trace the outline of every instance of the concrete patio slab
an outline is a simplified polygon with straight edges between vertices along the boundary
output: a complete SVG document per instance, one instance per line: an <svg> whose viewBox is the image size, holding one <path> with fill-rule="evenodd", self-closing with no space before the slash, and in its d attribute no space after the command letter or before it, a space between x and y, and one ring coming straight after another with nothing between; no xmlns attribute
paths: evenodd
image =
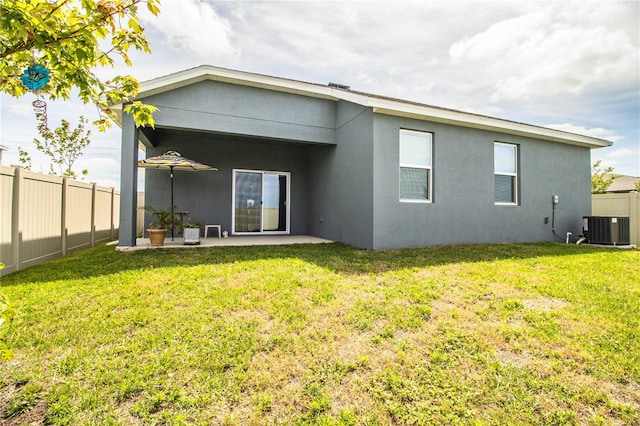
<svg viewBox="0 0 640 426"><path fill-rule="evenodd" d="M137 238L135 247L115 247L119 251L131 251L147 249L164 249L187 248L219 247L230 246L279 245L302 244L311 244L332 243L333 241L307 235L261 235L259 236L236 236L225 238L220 238L212 237L200 239L200 244L192 245L184 245L182 237L175 237L172 242L170 235L165 240L163 246L152 246L147 238Z"/></svg>

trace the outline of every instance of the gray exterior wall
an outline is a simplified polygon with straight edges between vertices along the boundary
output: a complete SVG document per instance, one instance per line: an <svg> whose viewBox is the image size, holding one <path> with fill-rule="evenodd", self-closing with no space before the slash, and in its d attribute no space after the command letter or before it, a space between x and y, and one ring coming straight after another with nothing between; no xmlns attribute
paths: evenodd
<svg viewBox="0 0 640 426"><path fill-rule="evenodd" d="M223 135L173 132L168 132L161 140L157 146L147 150L147 156L159 155L169 150L176 150L186 157L218 168L218 171L208 171L196 172L174 171L174 203L179 211L188 211L191 220L207 224L219 224L231 234L232 216L232 189L233 169L265 170L291 173L290 178L291 191L290 212L291 216L290 233L294 235L308 234L308 179L307 148L302 146L268 143L230 137ZM145 179L146 204L165 209L170 207L170 175L168 170L159 170L147 169ZM152 218L148 217L146 223Z"/></svg>
<svg viewBox="0 0 640 426"><path fill-rule="evenodd" d="M373 249L459 243L520 242L554 240L552 232L552 195L559 195L560 202L556 208L555 229L563 238L568 231L575 237L581 232L582 216L590 214L590 154L589 149L497 133L428 122L375 114L374 159L374 206ZM399 128L433 132L433 203L407 203L399 201ZM519 205L494 205L494 177L493 154L494 142L512 143L519 145Z"/></svg>
<svg viewBox="0 0 640 426"><path fill-rule="evenodd" d="M373 113L371 109L339 100L337 111L337 144L336 148L318 147L310 147L310 160L311 182L310 232L320 237L342 242L359 247L372 248L373 244L373 165Z"/></svg>
<svg viewBox="0 0 640 426"><path fill-rule="evenodd" d="M263 138L293 141L304 143L335 144L335 102L329 100L312 98L298 95L211 81L204 81L146 98L142 100L159 108L154 115L156 126L166 128L192 129Z"/></svg>
<svg viewBox="0 0 640 426"><path fill-rule="evenodd" d="M221 225L223 230L232 230L232 170L237 169L277 171L291 173L291 233L313 235L368 249L379 249L461 243L552 241L552 195L559 195L555 221L556 232L563 237L570 231L575 238L581 231L582 216L590 214L590 149L575 146L450 125L374 113L371 108L341 100L336 101L210 81L206 81L143 99L159 108L155 116L157 130L143 129L149 140L147 157L175 149L186 157L217 167L217 172L175 172L175 203L179 210L189 211L192 220ZM433 132L433 203L407 203L399 201L399 132L401 128ZM519 145L519 204L515 206L494 205L493 142L513 143ZM161 208L170 206L169 171L148 170L146 177L146 203ZM136 132L123 128L123 147L129 147L128 139Z"/></svg>

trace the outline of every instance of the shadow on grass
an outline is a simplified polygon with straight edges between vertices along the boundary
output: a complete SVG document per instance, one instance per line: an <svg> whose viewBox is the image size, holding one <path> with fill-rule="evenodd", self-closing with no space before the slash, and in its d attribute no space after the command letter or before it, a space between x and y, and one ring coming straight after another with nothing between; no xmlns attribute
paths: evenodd
<svg viewBox="0 0 640 426"><path fill-rule="evenodd" d="M128 271L165 267L193 266L273 259L297 258L337 273L350 274L377 273L398 270L450 264L492 261L504 259L524 259L551 256L566 256L605 251L611 252L611 248L569 245L554 243L498 244L455 245L376 251L358 249L338 243L324 244L302 244L275 246L218 247L193 249L143 250L131 252L117 252L114 246L104 245L74 253L66 257L58 259L11 274L2 278L1 286L25 285L48 281L82 279Z"/></svg>

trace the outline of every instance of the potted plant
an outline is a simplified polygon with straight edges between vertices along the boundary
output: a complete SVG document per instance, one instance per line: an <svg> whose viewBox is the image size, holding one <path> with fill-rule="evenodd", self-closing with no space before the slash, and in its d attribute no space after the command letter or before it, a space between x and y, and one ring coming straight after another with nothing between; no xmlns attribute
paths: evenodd
<svg viewBox="0 0 640 426"><path fill-rule="evenodd" d="M183 225L183 231L184 243L185 245L190 244L200 244L200 228L201 224L198 222L188 222Z"/></svg>
<svg viewBox="0 0 640 426"><path fill-rule="evenodd" d="M159 246L163 245L165 236L167 231L172 229L180 231L181 223L180 217L169 210L159 210L151 206L145 206L145 210L149 211L154 216L155 221L151 222L147 231L149 236L150 242L152 246Z"/></svg>

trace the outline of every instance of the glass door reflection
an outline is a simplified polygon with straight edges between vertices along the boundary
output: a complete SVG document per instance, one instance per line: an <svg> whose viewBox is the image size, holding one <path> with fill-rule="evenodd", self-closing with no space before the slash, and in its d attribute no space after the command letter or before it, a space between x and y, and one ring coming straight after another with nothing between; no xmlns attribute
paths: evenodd
<svg viewBox="0 0 640 426"><path fill-rule="evenodd" d="M238 233L251 232L261 232L261 224L262 220L261 216L262 192L262 173L246 172L236 172L235 179L235 225L234 232Z"/></svg>
<svg viewBox="0 0 640 426"><path fill-rule="evenodd" d="M289 183L289 174L284 172L248 171L234 171L234 233L289 233L289 212L288 205Z"/></svg>

